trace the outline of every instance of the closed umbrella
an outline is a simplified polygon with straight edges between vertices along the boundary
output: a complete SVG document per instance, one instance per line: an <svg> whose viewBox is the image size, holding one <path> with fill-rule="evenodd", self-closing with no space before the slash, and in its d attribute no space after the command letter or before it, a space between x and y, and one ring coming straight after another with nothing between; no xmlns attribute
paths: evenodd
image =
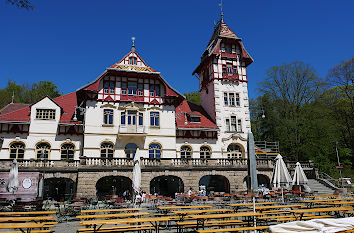
<svg viewBox="0 0 354 233"><path fill-rule="evenodd" d="M134 196L139 193L141 185L141 170L140 157L139 148L137 148L136 151L134 158L133 176L133 188Z"/></svg>
<svg viewBox="0 0 354 233"><path fill-rule="evenodd" d="M308 180L305 174L303 169L302 168L300 163L298 162L297 161L296 166L293 179L292 181L292 185L297 185L304 184L308 183Z"/></svg>
<svg viewBox="0 0 354 233"><path fill-rule="evenodd" d="M7 186L6 187L7 191L13 193L18 190L19 183L18 180L18 164L16 159L14 159L9 173Z"/></svg>
<svg viewBox="0 0 354 233"><path fill-rule="evenodd" d="M283 187L287 187L291 184L292 180L285 164L280 154L278 154L278 155L276 158L276 162L273 174L272 183L274 188L281 188L282 197L282 201L284 202L283 189Z"/></svg>

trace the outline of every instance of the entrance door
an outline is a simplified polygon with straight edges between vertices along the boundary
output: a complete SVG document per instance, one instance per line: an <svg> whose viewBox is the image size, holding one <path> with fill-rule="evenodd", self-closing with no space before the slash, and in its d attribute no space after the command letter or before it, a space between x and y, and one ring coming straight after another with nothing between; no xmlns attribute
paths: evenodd
<svg viewBox="0 0 354 233"><path fill-rule="evenodd" d="M136 153L136 151L138 147L136 144L132 143L128 143L125 147L125 151L127 158L132 159L133 159Z"/></svg>

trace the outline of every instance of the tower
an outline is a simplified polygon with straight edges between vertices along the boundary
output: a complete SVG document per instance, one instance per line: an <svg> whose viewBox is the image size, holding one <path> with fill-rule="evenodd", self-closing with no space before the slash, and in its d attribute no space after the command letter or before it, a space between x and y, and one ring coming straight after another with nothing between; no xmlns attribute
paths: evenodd
<svg viewBox="0 0 354 233"><path fill-rule="evenodd" d="M247 84L247 75L246 68L254 61L245 49L240 38L236 36L224 22L221 15L221 19L215 27L214 31L205 51L203 52L200 63L192 74L198 74L200 82L200 92L202 100L202 106L215 122L220 130L218 137L221 147L223 157L235 158L246 157L247 143L247 133L251 130Z"/></svg>

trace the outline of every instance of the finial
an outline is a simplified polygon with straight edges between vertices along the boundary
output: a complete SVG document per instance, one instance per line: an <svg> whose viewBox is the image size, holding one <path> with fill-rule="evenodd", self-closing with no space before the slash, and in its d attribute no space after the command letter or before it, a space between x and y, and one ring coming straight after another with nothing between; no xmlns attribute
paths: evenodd
<svg viewBox="0 0 354 233"><path fill-rule="evenodd" d="M220 0L220 4L219 4L221 12L221 22L223 22L223 5L222 0Z"/></svg>
<svg viewBox="0 0 354 233"><path fill-rule="evenodd" d="M14 102L14 90L12 94L12 99L11 104L15 103Z"/></svg>
<svg viewBox="0 0 354 233"><path fill-rule="evenodd" d="M132 49L131 49L134 53L135 49L135 39L137 38L133 37L131 38L132 42Z"/></svg>

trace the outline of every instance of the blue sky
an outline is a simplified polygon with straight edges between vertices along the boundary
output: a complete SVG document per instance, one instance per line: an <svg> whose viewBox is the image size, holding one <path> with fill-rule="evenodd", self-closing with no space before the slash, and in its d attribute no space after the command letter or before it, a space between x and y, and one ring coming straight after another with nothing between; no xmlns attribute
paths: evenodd
<svg viewBox="0 0 354 233"><path fill-rule="evenodd" d="M161 73L170 84L182 93L198 90L198 79L192 75L212 34L214 22L220 18L219 0L170 1L150 0L121 1L117 0L86 1L80 0L70 1L32 0L36 10L31 11L15 8L1 1L0 10L0 88L5 87L8 79L12 79L21 84L48 80L54 82L64 94L71 92L93 80L107 68L123 57L130 49L132 36L136 37L136 50L150 66ZM243 39L244 45L255 61L248 69L249 91L250 97L257 97L257 83L263 80L267 69L272 66L295 61L303 61L312 65L321 77L325 77L329 69L343 60L350 59L354 54L354 0L321 1L301 0L296 1L272 0L252 0L246 1L224 0L224 20L234 33Z"/></svg>

